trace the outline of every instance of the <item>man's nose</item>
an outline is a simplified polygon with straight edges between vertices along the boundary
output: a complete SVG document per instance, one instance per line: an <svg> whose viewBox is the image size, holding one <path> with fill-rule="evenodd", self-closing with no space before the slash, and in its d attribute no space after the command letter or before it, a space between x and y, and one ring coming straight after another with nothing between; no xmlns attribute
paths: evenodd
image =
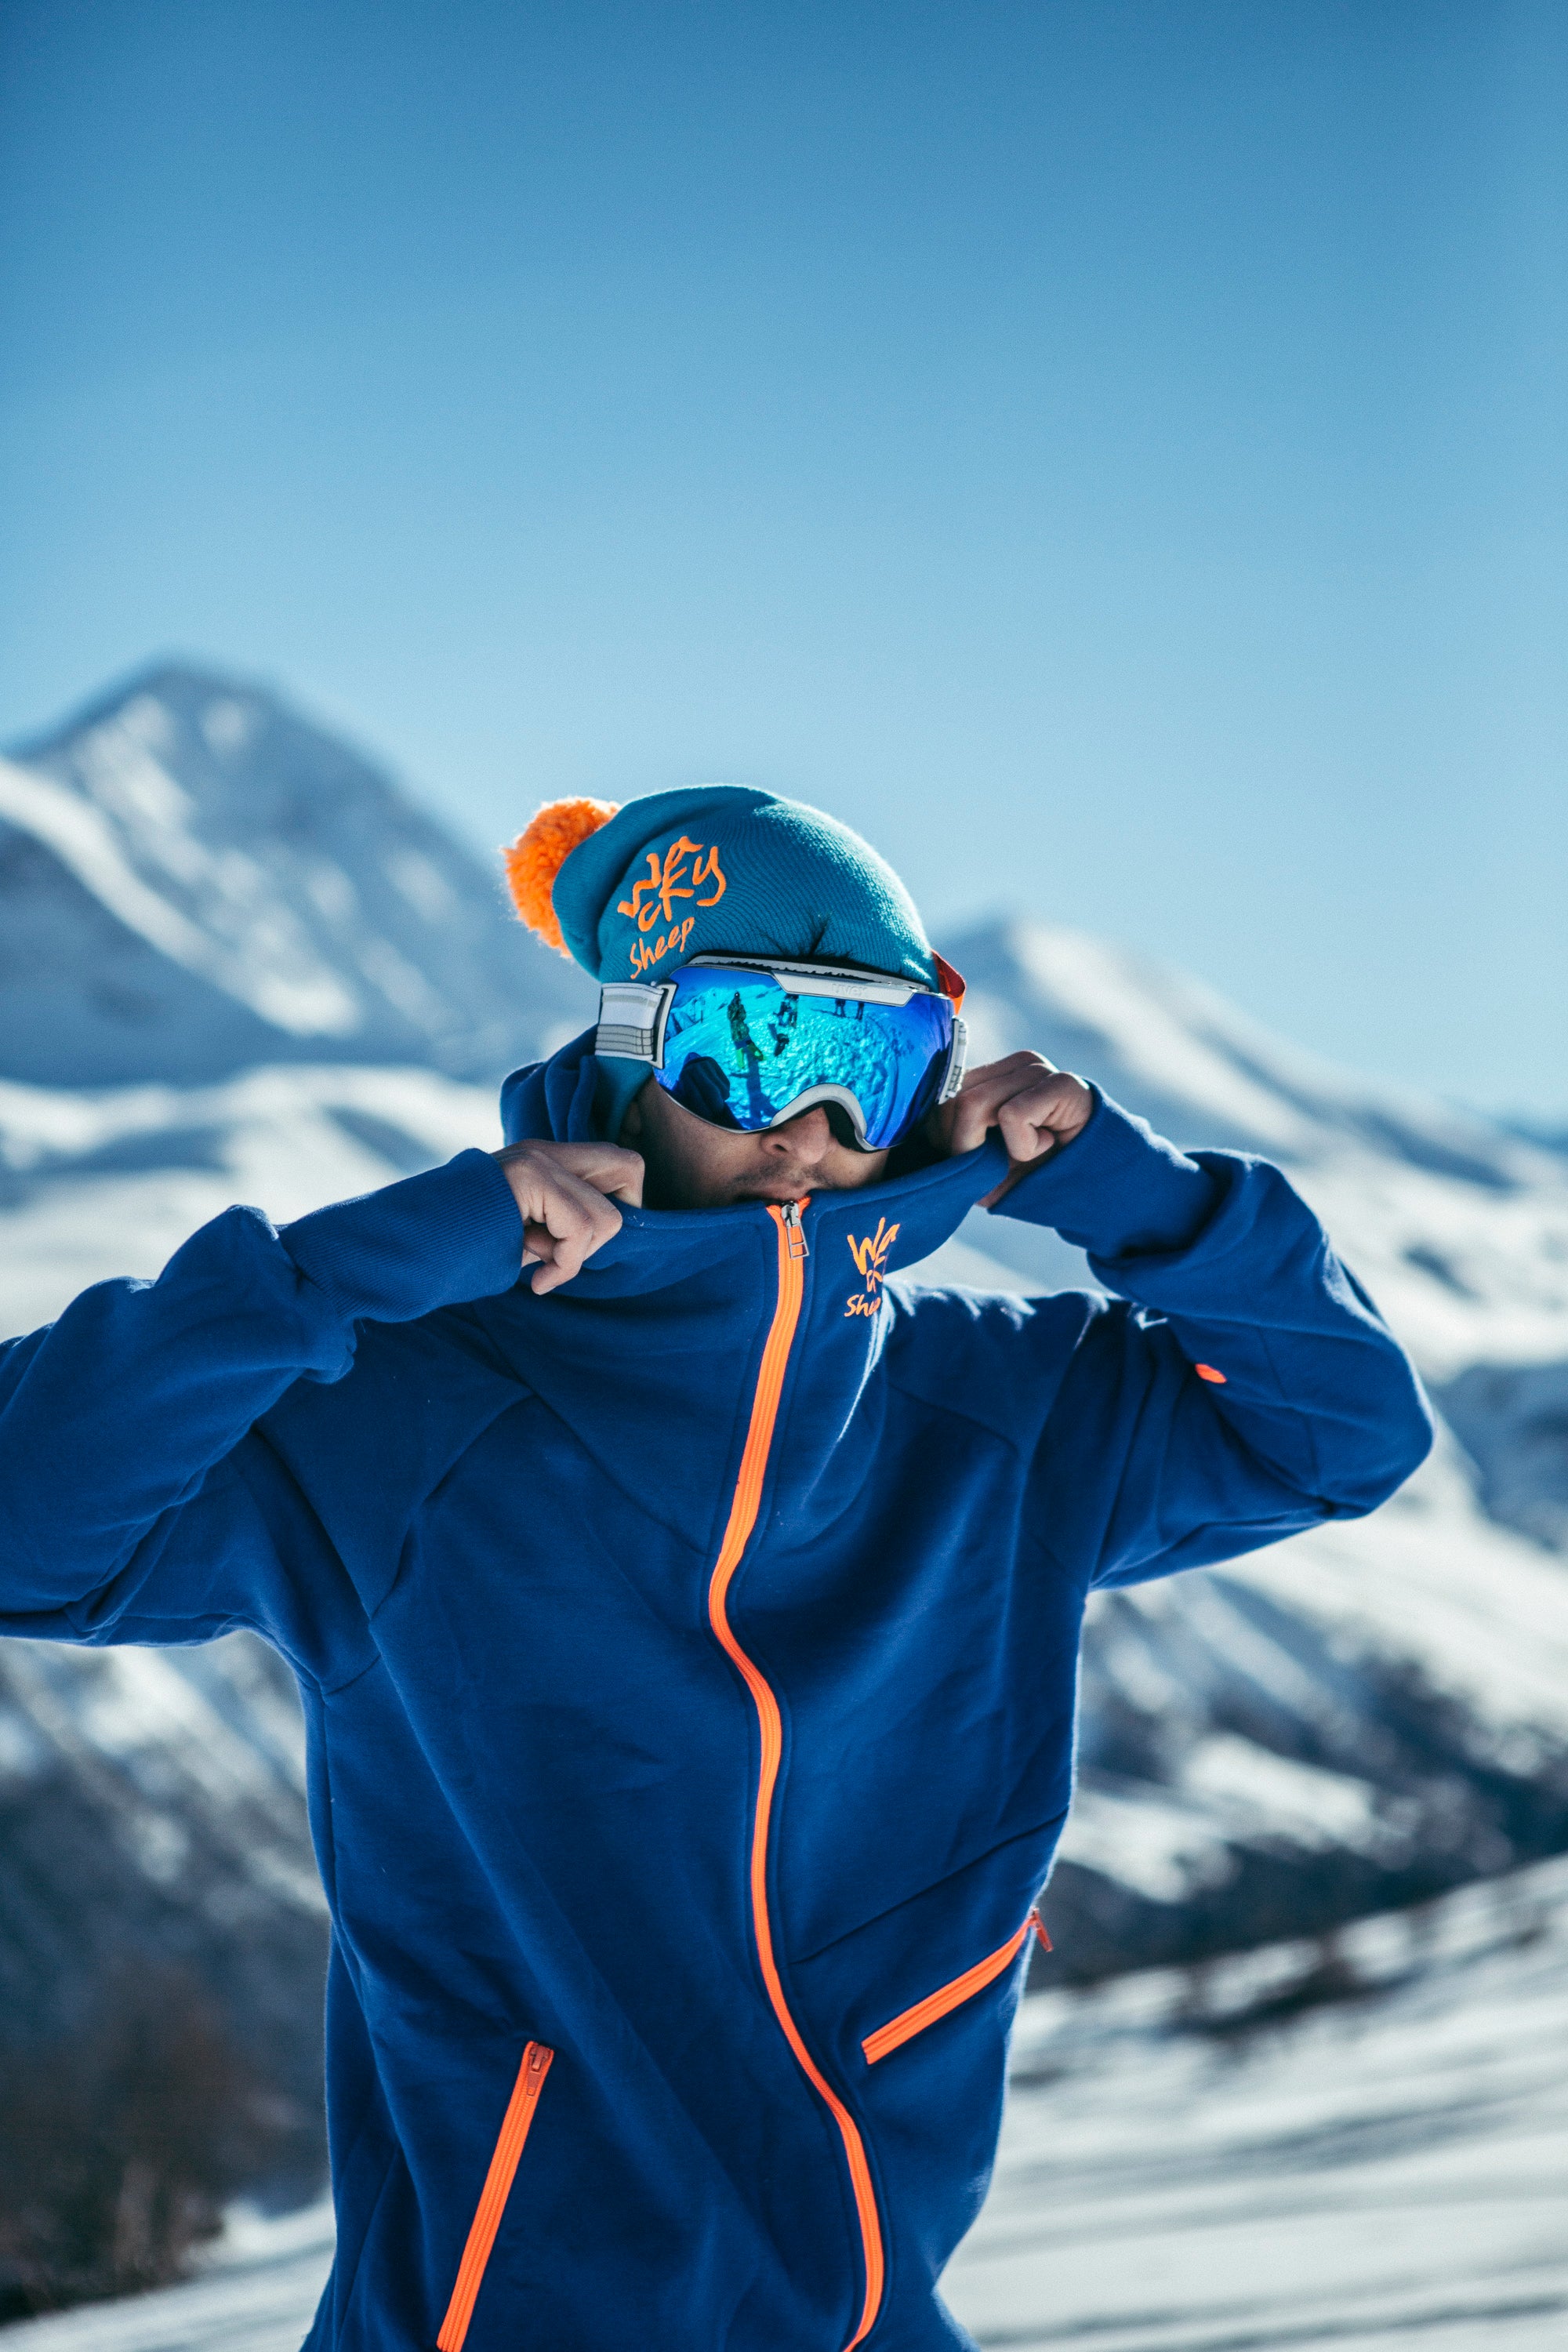
<svg viewBox="0 0 1568 2352"><path fill-rule="evenodd" d="M834 1139L825 1107L820 1104L779 1127L766 1130L764 1139L771 1150L781 1157L786 1155L805 1167L815 1167L820 1164Z"/></svg>

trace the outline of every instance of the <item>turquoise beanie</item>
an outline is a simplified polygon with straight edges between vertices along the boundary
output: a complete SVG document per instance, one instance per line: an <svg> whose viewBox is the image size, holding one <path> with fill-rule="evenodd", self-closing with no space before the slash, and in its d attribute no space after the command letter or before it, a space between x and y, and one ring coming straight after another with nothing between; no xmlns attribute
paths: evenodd
<svg viewBox="0 0 1568 2352"><path fill-rule="evenodd" d="M697 953L716 951L843 961L937 986L936 961L911 898L891 868L850 829L818 810L752 787L710 785L658 793L630 802L571 850L555 876L551 898L567 950L599 982L666 979ZM595 1118L605 1138L617 1138L626 1108L648 1075L645 1064L602 1055Z"/></svg>

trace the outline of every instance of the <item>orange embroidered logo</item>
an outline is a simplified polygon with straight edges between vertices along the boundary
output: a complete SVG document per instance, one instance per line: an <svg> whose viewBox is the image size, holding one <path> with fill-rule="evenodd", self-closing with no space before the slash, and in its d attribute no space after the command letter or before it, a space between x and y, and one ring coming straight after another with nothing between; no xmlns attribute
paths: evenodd
<svg viewBox="0 0 1568 2352"><path fill-rule="evenodd" d="M699 908L716 905L728 887L715 845L705 848L682 835L660 854L653 849L647 853L649 872L633 885L630 899L617 902L616 911L636 920L640 933L650 932L662 918L667 931L647 945L640 938L631 946L630 967L634 972L645 971L673 950L683 951L695 924L695 915L677 916L676 901L692 899ZM699 888L707 882L714 885L710 896L697 897Z"/></svg>
<svg viewBox="0 0 1568 2352"><path fill-rule="evenodd" d="M848 1236L848 1245L865 1286L863 1292L850 1294L846 1309L846 1316L873 1315L877 1312L887 1255L900 1231L900 1224L888 1225L885 1219L879 1219L875 1234L859 1240Z"/></svg>

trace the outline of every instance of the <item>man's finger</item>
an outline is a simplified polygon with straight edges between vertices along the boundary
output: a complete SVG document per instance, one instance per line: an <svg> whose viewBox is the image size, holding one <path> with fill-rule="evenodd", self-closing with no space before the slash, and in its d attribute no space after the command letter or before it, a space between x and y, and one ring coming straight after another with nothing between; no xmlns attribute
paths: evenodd
<svg viewBox="0 0 1568 2352"><path fill-rule="evenodd" d="M593 1147L595 1156L592 1167L575 1168L571 1171L601 1194L624 1200L630 1205L641 1205L645 1173L644 1160L639 1153L618 1146L605 1145Z"/></svg>
<svg viewBox="0 0 1568 2352"><path fill-rule="evenodd" d="M591 1249L584 1244L587 1238L579 1228L566 1234L555 1234L547 1227L525 1228L525 1234L541 1234L535 1253L538 1261L529 1286L541 1297L570 1281L580 1270Z"/></svg>
<svg viewBox="0 0 1568 2352"><path fill-rule="evenodd" d="M569 1282L580 1271L584 1254L566 1241L557 1241L552 1244L551 1256L534 1268L530 1286L534 1294L542 1297Z"/></svg>
<svg viewBox="0 0 1568 2352"><path fill-rule="evenodd" d="M1034 1087L1000 1104L996 1121L1012 1162L1027 1163L1050 1152L1058 1140L1047 1121L1055 1100L1045 1088Z"/></svg>
<svg viewBox="0 0 1568 2352"><path fill-rule="evenodd" d="M622 1211L601 1186L614 1185L624 1197L640 1197L642 1165L639 1156L611 1146L568 1146L524 1142L496 1154L519 1207L524 1224L522 1264L536 1268L531 1286L541 1296L574 1277L587 1257L621 1229Z"/></svg>
<svg viewBox="0 0 1568 2352"><path fill-rule="evenodd" d="M622 1221L618 1208L590 1183L580 1182L569 1176L561 1176L543 1192L537 1221L546 1229L552 1244L532 1286L540 1294L570 1279L579 1271L584 1260L619 1231Z"/></svg>
<svg viewBox="0 0 1568 2352"><path fill-rule="evenodd" d="M529 1144L515 1146L495 1155L527 1221L545 1222L545 1204L552 1201L575 1203L584 1212L608 1219L607 1231L618 1229L620 1213L606 1197L606 1187L613 1183L624 1196L640 1191L641 1161L637 1155L614 1150L613 1158L595 1158L568 1147ZM587 1163L587 1173L572 1164L580 1159Z"/></svg>
<svg viewBox="0 0 1568 2352"><path fill-rule="evenodd" d="M1081 1131L1093 1108L1089 1089L1071 1073L1060 1071L1040 1055L1024 1050L969 1073L957 1097L939 1113L927 1132L940 1148L955 1156L976 1148L992 1129L999 1129L1013 1166L1004 1189L1011 1185L1024 1170L1039 1162Z"/></svg>
<svg viewBox="0 0 1568 2352"><path fill-rule="evenodd" d="M545 1200L543 1223L550 1240L548 1249L541 1249L542 1263L533 1278L531 1288L541 1296L574 1278L587 1258L620 1230L622 1220L618 1209L591 1185L564 1178Z"/></svg>
<svg viewBox="0 0 1568 2352"><path fill-rule="evenodd" d="M622 1199L633 1205L641 1205L645 1170L641 1154L616 1145L596 1142L550 1147L551 1162L563 1173L601 1193Z"/></svg>
<svg viewBox="0 0 1568 2352"><path fill-rule="evenodd" d="M546 1189L560 1183L584 1185L601 1196L610 1195L641 1206L645 1168L640 1154L608 1143L562 1144L532 1139L502 1148L495 1155L526 1216L533 1213Z"/></svg>
<svg viewBox="0 0 1568 2352"><path fill-rule="evenodd" d="M990 1092L977 1092L967 1097L961 1095L952 1106L952 1122L950 1150L955 1156L975 1149L983 1142L993 1122L994 1099Z"/></svg>
<svg viewBox="0 0 1568 2352"><path fill-rule="evenodd" d="M1043 1076L1053 1075L1053 1066L1037 1054L1025 1050L1011 1055L999 1062L977 1066L966 1075L959 1094L939 1115L941 1138L950 1154L957 1155L980 1146L989 1130L997 1125L1000 1108L1009 1098L1038 1085Z"/></svg>

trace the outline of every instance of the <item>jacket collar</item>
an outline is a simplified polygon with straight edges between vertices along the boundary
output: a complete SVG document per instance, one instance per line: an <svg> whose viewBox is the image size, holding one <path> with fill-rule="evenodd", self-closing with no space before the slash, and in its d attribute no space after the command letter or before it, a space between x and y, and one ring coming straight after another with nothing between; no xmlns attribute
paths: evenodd
<svg viewBox="0 0 1568 2352"><path fill-rule="evenodd" d="M711 1550L745 1433L761 1352L778 1297L779 1227L763 1203L686 1212L623 1208L621 1228L562 1290L536 1298L525 1285L463 1310L481 1323L500 1355L593 1457L602 1476L685 1540ZM830 1192L810 1199L801 1220L807 1246L801 1316L788 1369L779 1430L786 1434L792 1491L827 1516L843 1506L842 1479L861 1475L840 1444L888 1337L883 1279L929 1255L1005 1172L1006 1152L994 1137L974 1151L856 1192ZM506 1133L574 1139L592 1097L593 1057L584 1040L508 1081Z"/></svg>
<svg viewBox="0 0 1568 2352"><path fill-rule="evenodd" d="M754 1285L761 1242L763 1271L771 1279L774 1226L764 1205L749 1204L682 1212L623 1207L621 1232L595 1254L561 1298L608 1300L659 1292L696 1281L704 1291L721 1276L722 1295L731 1299ZM859 1190L825 1192L812 1199L804 1217L808 1246L841 1260L835 1272L866 1280L852 1245L872 1235L876 1272L882 1277L916 1264L954 1234L969 1209L1001 1181L1007 1165L1005 1150L994 1135L974 1151ZM530 1137L562 1141L595 1140L593 1110L597 1068L590 1029L547 1060L512 1072L501 1088L501 1124L508 1144Z"/></svg>

